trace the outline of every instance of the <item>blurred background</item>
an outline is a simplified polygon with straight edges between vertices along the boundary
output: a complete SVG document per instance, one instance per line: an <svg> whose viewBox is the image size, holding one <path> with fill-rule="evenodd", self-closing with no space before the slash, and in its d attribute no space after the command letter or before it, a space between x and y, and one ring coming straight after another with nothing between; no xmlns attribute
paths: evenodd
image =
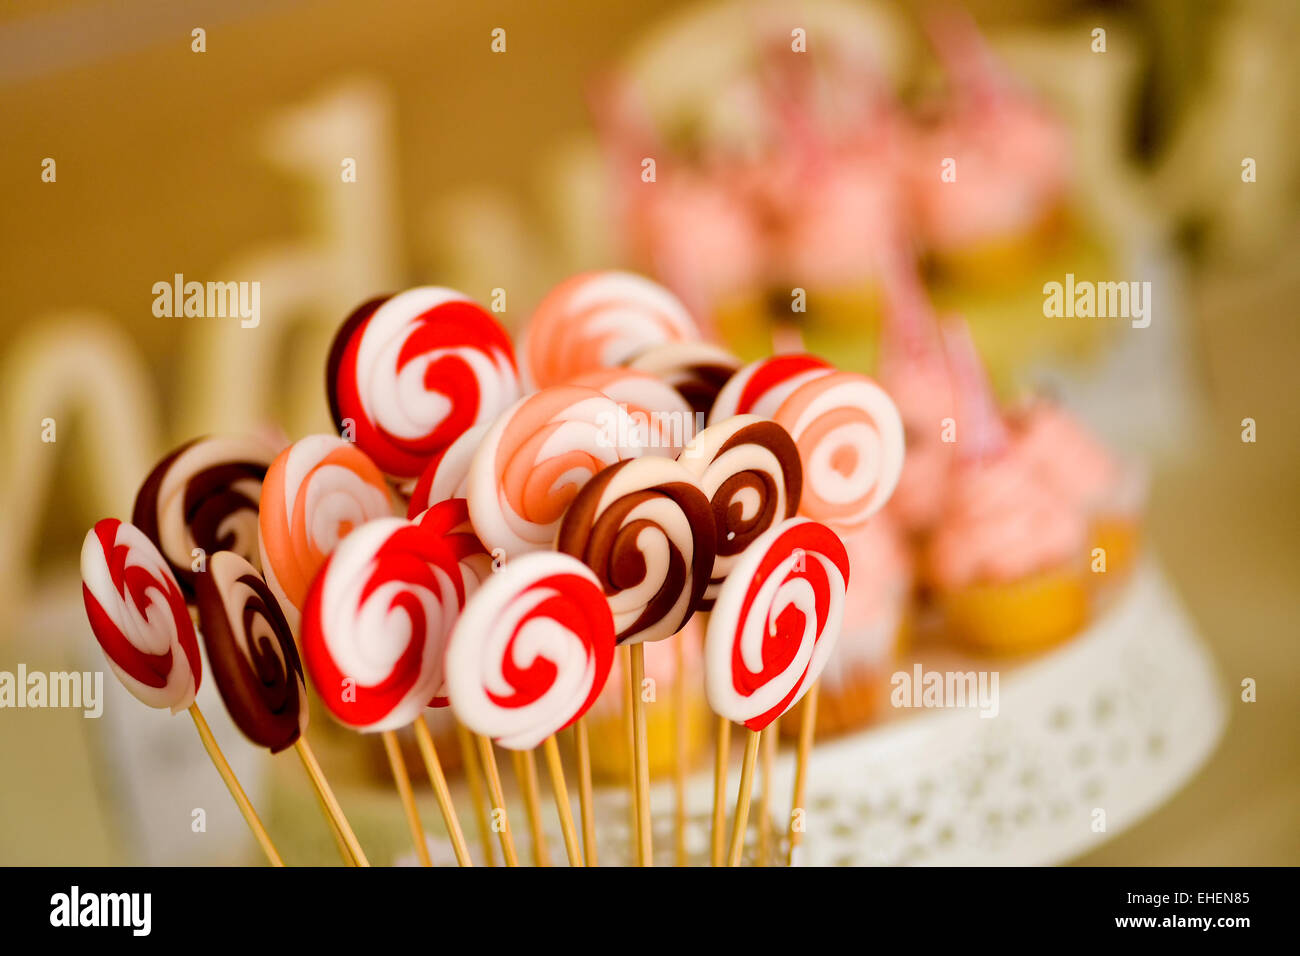
<svg viewBox="0 0 1300 956"><path fill-rule="evenodd" d="M920 273L935 307L964 314L1003 398L1046 387L1074 407L1115 447L1145 463L1150 475L1145 538L1215 658L1230 722L1213 756L1178 793L1136 825L1077 858L1084 864L1283 864L1300 862L1297 586L1300 582L1300 423L1295 400L1300 223L1300 10L1288 0L1100 2L978 0L964 5L997 64L966 78L929 26L935 8L899 3L476 2L472 3L207 2L17 0L0 12L0 183L0 420L12 444L1 465L0 670L100 669L78 597L76 561L84 531L101 515L127 516L136 486L162 451L197 433L278 428L290 437L329 429L322 359L340 318L375 292L419 284L451 285L484 302L505 289L504 323L517 329L547 288L578 269L628 265L668 283L737 355L756 357L786 330L789 289L808 288L798 335L851 368L873 369L890 272L877 251L896 242L891 215L921 154L898 158L889 125L905 113L922 128L954 102L954 80L968 84L975 128L1001 95L1032 97L1050 132L1005 144L1019 164L999 181L1019 215L997 230L979 208L931 211ZM0 864L252 861L243 843L152 846L145 836L163 813L232 813L188 727L131 705L109 674L104 720L64 711L0 711ZM1153 323L1044 318L1042 283L1065 275L1153 282ZM155 317L153 283L187 279L261 282L261 323L254 331L224 319ZM251 751L225 725L216 728L242 779L266 800L268 823L292 847L304 791L299 768ZM391 827L358 823L364 842L400 844L404 831L391 792L371 784L373 759L341 744L326 765L353 812L391 818ZM817 74L782 75L774 50L786 51L801 29ZM781 181L785 160L832 164L813 192ZM672 186L646 200L645 157ZM782 202L819 210L818 218L780 217ZM1240 702L1242 679L1258 681L1258 701ZM861 164L833 166L848 142ZM57 442L41 441L45 418L57 421ZM1255 419L1258 440L1242 442L1243 419ZM825 153L791 157L772 142ZM977 88L992 74L1014 91Z"/></svg>

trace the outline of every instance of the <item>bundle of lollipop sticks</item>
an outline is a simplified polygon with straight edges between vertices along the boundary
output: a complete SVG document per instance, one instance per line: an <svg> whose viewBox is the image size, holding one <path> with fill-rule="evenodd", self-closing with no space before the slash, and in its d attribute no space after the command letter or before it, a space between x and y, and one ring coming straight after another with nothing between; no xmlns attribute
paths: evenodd
<svg viewBox="0 0 1300 956"><path fill-rule="evenodd" d="M424 711L450 706L484 854L496 841L507 866L519 863L495 748L512 751L536 858L545 854L536 751L541 749L570 866L598 864L590 744L583 717L611 678L616 653L623 654L635 863L653 864L644 642L677 640L694 614L705 615L703 658L706 697L718 721L710 863L737 866L743 858L756 763L763 754L762 818L768 819L774 721L807 695L797 752L789 848L798 845L820 674L839 634L850 567L840 536L861 528L892 494L903 462L903 430L893 402L875 382L807 354L783 354L744 364L705 337L673 294L636 274L600 272L575 275L547 294L527 325L518 350L490 313L457 291L427 286L367 301L346 318L330 347L326 392L338 435L310 435L279 449L258 438L201 437L167 454L141 484L130 522L104 518L87 535L82 553L83 597L91 627L114 673L145 705L190 713L205 746L271 864L284 863L194 703L203 672L199 642L230 718L249 740L275 754L293 747L304 766L344 862L363 867L369 862L307 741L308 681L332 717L350 729L381 736L420 863L432 863L397 731L411 727L459 866L473 863ZM727 837L727 777L732 723L746 731L738 797ZM685 767L679 711L675 778L676 862L685 863ZM574 821L557 733L572 727L580 820Z"/></svg>

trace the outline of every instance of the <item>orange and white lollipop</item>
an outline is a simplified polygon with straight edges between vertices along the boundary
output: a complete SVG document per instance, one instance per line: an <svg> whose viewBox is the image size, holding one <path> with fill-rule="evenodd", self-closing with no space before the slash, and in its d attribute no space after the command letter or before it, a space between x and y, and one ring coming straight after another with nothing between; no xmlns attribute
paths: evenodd
<svg viewBox="0 0 1300 956"><path fill-rule="evenodd" d="M696 433L695 413L677 390L662 380L649 373L628 368L609 368L588 373L575 379L571 384L592 388L607 395L624 407L637 431L640 444L644 444L648 455L675 458Z"/></svg>
<svg viewBox="0 0 1300 956"><path fill-rule="evenodd" d="M667 289L637 274L615 271L600 271L577 274L552 289L537 307L524 334L520 355L526 377L538 388L564 384L589 371L620 365L652 345L668 342L694 341L700 338L699 327L681 302Z"/></svg>

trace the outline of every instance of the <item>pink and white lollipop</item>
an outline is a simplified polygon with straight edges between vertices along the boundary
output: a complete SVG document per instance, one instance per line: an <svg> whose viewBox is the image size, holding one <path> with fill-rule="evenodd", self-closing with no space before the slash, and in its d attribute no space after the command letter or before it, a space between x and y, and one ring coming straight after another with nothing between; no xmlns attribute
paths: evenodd
<svg viewBox="0 0 1300 956"><path fill-rule="evenodd" d="M830 658L841 628L849 567L847 552L838 536L827 527L804 518L792 518L767 531L742 554L721 587L707 626L704 649L706 694L711 708L719 715L759 732L797 703L818 678Z"/></svg>
<svg viewBox="0 0 1300 956"><path fill-rule="evenodd" d="M694 341L700 338L699 328L682 303L667 289L643 277L628 272L608 271L576 274L551 290L537 307L526 330L520 351L528 380L538 388L566 384L585 372L619 365L651 346L667 342Z"/></svg>
<svg viewBox="0 0 1300 956"><path fill-rule="evenodd" d="M492 425L472 460L467 484L469 513L476 533L489 550L501 549L510 560L526 552L550 548L564 512L583 485L602 469L619 461L640 456L644 448L635 443L635 429L626 411L614 400L594 390L577 386L559 386L542 390L520 400Z"/></svg>
<svg viewBox="0 0 1300 956"><path fill-rule="evenodd" d="M464 573L452 549L428 530L401 518L384 518L359 527L339 544L312 584L304 609L301 639L304 663L325 705L340 722L368 733L392 730L411 724L431 701L445 696L443 662L447 635L463 601Z"/></svg>
<svg viewBox="0 0 1300 956"><path fill-rule="evenodd" d="M334 339L327 364L327 390L336 429L345 435L350 422L356 444L388 475L413 479L423 471L430 459L470 427L490 421L519 396L521 391L511 342L503 329L484 309L456 291L437 287L421 287L365 303L347 318Z"/></svg>
<svg viewBox="0 0 1300 956"><path fill-rule="evenodd" d="M82 595L91 628L114 673L128 690L146 705L178 712L192 705L201 680L202 666L195 630L181 588L160 552L139 528L113 518L99 521L86 536L81 553Z"/></svg>
<svg viewBox="0 0 1300 956"><path fill-rule="evenodd" d="M452 709L465 726L513 750L529 750L579 719L591 706L608 680L615 647L614 624L609 605L593 573L577 559L561 553L532 553L510 561L473 595L455 626L447 649L446 670Z"/></svg>

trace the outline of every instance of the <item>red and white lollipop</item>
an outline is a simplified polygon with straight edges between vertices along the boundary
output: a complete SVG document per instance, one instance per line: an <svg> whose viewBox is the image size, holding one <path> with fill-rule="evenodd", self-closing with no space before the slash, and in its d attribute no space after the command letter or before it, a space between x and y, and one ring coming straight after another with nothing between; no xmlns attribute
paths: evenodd
<svg viewBox="0 0 1300 956"><path fill-rule="evenodd" d="M82 595L91 628L114 673L131 693L148 706L179 712L193 704L203 673L195 630L181 588L160 552L138 527L113 518L99 521L86 536L81 553Z"/></svg>
<svg viewBox="0 0 1300 956"><path fill-rule="evenodd" d="M476 533L489 550L501 549L509 560L530 551L551 548L563 513L583 485L604 468L622 460L639 457L643 452L628 414L617 402L595 390L574 386L546 388L519 401L492 425L472 460L467 484L469 513Z"/></svg>
<svg viewBox="0 0 1300 956"><path fill-rule="evenodd" d="M436 503L453 498L465 498L467 494L469 468L475 453L487 433L489 425L485 424L467 430L450 445L431 460L412 490L408 505L407 517L413 519Z"/></svg>
<svg viewBox="0 0 1300 956"><path fill-rule="evenodd" d="M521 391L511 342L505 331L484 309L456 291L437 287L421 287L364 303L346 320L334 339L327 366L327 389L335 426L344 435L350 421L356 444L388 475L412 479L423 472L430 459L473 425L489 422L519 396Z"/></svg>
<svg viewBox="0 0 1300 956"><path fill-rule="evenodd" d="M564 384L589 371L620 365L651 346L668 342L694 341L700 338L700 329L681 302L667 289L641 276L625 272L605 271L576 274L550 291L536 309L525 332L520 351L528 380L538 388Z"/></svg>
<svg viewBox="0 0 1300 956"><path fill-rule="evenodd" d="M831 364L815 356L800 353L779 355L757 360L745 366L730 377L718 393L713 403L708 423L712 425L740 414L753 414L765 418L773 418L781 403L801 385L835 371Z"/></svg>
<svg viewBox="0 0 1300 956"><path fill-rule="evenodd" d="M529 750L582 717L603 689L611 668L615 646L613 618L607 600L593 573L578 560L562 553L531 553L512 560L491 576L473 596L453 629L446 656L446 670L452 709L465 726L513 750Z"/></svg>
<svg viewBox="0 0 1300 956"><path fill-rule="evenodd" d="M312 584L304 607L301 640L305 665L325 705L340 722L368 733L392 730L411 724L434 699L445 696L443 666L446 636L459 611L464 575L453 551L439 537L413 523L399 518L384 518L359 527L339 544Z"/></svg>
<svg viewBox="0 0 1300 956"><path fill-rule="evenodd" d="M383 475L370 459L353 444L333 435L311 435L295 443L275 457L263 480L259 513L259 538L263 575L282 606L301 610L308 588L330 552L353 529L373 519L392 516L392 501Z"/></svg>
<svg viewBox="0 0 1300 956"><path fill-rule="evenodd" d="M767 531L740 556L719 591L705 636L705 675L707 700L716 714L759 732L792 707L819 677L831 655L841 628L850 563L842 541L829 528L804 518L792 518Z"/></svg>

